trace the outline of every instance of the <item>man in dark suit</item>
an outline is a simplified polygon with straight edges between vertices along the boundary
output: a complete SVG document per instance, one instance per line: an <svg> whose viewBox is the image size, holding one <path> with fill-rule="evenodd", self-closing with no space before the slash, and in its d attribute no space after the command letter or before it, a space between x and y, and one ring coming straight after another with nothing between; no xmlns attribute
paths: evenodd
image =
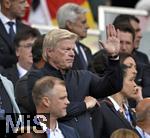
<svg viewBox="0 0 150 138"><path fill-rule="evenodd" d="M4 68L13 67L11 66L17 62L15 54L15 49L13 44L13 40L16 33L18 33L22 30L29 28L30 27L22 23L21 22L21 21L17 19L23 17L25 13L25 9L30 5L27 2L27 0L22 1L14 0L0 0L1 9L0 16L0 65L4 67Z"/></svg>
<svg viewBox="0 0 150 138"><path fill-rule="evenodd" d="M26 74L21 78L17 81L15 89L15 93L16 101L18 105L21 112L22 113L30 113L34 110L34 106L30 104L28 96L30 95L27 87L28 87L27 85L29 72ZM42 49L43 45L44 35L41 35L43 36L37 38L34 43L32 49L33 62L33 66L32 66L31 70L34 70L39 69L44 67L45 62L42 56Z"/></svg>
<svg viewBox="0 0 150 138"><path fill-rule="evenodd" d="M25 30L23 30L15 36L14 40L14 44L17 60L17 64L13 65L13 67L5 69L3 74L10 80L13 82L14 86L16 85L17 80L25 75L31 68L33 64L32 49L33 44L36 39L40 36L40 32L37 29L33 28L29 28Z"/></svg>
<svg viewBox="0 0 150 138"><path fill-rule="evenodd" d="M134 45L133 45L134 47L133 52L132 52L137 64L149 64L149 60L147 55L146 54L141 52L142 51L138 51L138 49L140 45L140 43L142 36L140 25L140 20L136 17L132 15L127 15L121 14L123 15L118 15L115 19L113 23L115 27L116 26L125 25L131 26L134 29L135 33Z"/></svg>
<svg viewBox="0 0 150 138"><path fill-rule="evenodd" d="M47 121L46 123L42 122L44 120L40 120L42 118L39 118L40 126L41 126L43 130L47 135L49 137L64 138L79 138L79 136L77 132L72 128L63 124L59 123L58 123L57 119L61 117L64 117L67 113L67 111L66 110L69 103L68 98L66 97L68 97L64 81L54 77L48 76L47 76L38 80L35 84L32 92L33 100L35 104L37 112L37 116L39 114L50 114L47 116ZM47 128L45 128L43 127L43 123L46 124Z"/></svg>
<svg viewBox="0 0 150 138"><path fill-rule="evenodd" d="M107 28L108 36L108 40L104 46L108 54L109 58L109 67L106 71L105 77L101 78L95 74L86 70L71 70L73 63L75 54L74 51L75 46L75 42L77 38L77 35L64 29L54 29L48 32L44 38L43 47L43 57L46 62L45 66L41 69L37 71L30 72L28 78L28 89L30 94L34 85L37 80L44 76L52 76L57 77L64 80L67 88L68 98L70 102L67 108L67 116L61 119L60 121L68 125L77 129L79 133L80 137L84 138L86 137L93 138L93 130L90 117L89 109L93 108L96 105L97 101L95 98L101 98L112 94L121 89L122 85L122 78L118 56L115 54L118 54L120 45L119 38L118 39L119 34L111 24ZM31 100L30 104L33 105L33 103Z"/></svg>
<svg viewBox="0 0 150 138"><path fill-rule="evenodd" d="M94 71L92 65L92 54L90 49L79 41L87 37L87 31L89 27L87 23L86 14L87 10L78 5L73 3L68 3L61 6L57 13L57 19L59 27L59 28L64 29L66 29L78 35L78 39L76 43L75 52L75 56L74 63L72 68L75 69L83 69L87 70Z"/></svg>

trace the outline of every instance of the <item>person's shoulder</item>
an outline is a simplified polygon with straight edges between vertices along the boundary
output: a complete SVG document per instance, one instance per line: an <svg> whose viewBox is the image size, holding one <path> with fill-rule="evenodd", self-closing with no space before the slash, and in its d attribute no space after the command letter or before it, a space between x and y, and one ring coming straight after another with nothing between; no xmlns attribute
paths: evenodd
<svg viewBox="0 0 150 138"><path fill-rule="evenodd" d="M136 50L133 52L137 55L146 57L148 56L144 53L140 51Z"/></svg>
<svg viewBox="0 0 150 138"><path fill-rule="evenodd" d="M77 76L83 76L89 74L94 74L90 71L86 70L79 70L71 69L68 71L68 75L69 74Z"/></svg>
<svg viewBox="0 0 150 138"><path fill-rule="evenodd" d="M18 30L19 33L20 31L32 28L30 25L24 23L19 20L16 20L16 26Z"/></svg>
<svg viewBox="0 0 150 138"><path fill-rule="evenodd" d="M70 130L68 129L73 130L75 129L71 127L62 123L59 123L60 130L62 127L67 129Z"/></svg>
<svg viewBox="0 0 150 138"><path fill-rule="evenodd" d="M59 127L63 134L65 132L67 134L71 135L72 136L76 136L76 138L78 138L78 136L79 136L77 131L72 127L69 126L62 123L59 123Z"/></svg>
<svg viewBox="0 0 150 138"><path fill-rule="evenodd" d="M12 74L15 72L17 72L17 67L15 63L12 67L8 68L7 68L3 71L4 75L5 73Z"/></svg>
<svg viewBox="0 0 150 138"><path fill-rule="evenodd" d="M30 70L28 73L28 77L33 76L43 76L43 69L32 69L34 70Z"/></svg>
<svg viewBox="0 0 150 138"><path fill-rule="evenodd" d="M84 44L80 42L76 43L78 44L85 50L91 51L89 47Z"/></svg>

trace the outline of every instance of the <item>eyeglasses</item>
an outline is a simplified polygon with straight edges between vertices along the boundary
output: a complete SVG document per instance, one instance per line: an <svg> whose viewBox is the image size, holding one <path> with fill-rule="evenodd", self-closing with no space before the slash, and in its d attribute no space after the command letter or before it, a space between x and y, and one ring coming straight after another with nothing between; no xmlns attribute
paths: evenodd
<svg viewBox="0 0 150 138"><path fill-rule="evenodd" d="M21 45L19 46L27 49L32 49L33 44L26 44L25 45Z"/></svg>

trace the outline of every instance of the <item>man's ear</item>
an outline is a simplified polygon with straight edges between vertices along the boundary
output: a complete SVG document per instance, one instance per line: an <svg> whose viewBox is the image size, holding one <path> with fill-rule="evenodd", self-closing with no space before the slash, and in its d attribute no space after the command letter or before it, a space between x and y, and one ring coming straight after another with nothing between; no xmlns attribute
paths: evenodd
<svg viewBox="0 0 150 138"><path fill-rule="evenodd" d="M72 30L73 26L73 23L70 21L66 21L66 27L68 30Z"/></svg>
<svg viewBox="0 0 150 138"><path fill-rule="evenodd" d="M50 57L54 55L52 55L53 49L47 48L46 51L45 51L47 56Z"/></svg>
<svg viewBox="0 0 150 138"><path fill-rule="evenodd" d="M45 96L45 97L42 98L42 102L45 107L48 108L50 106L50 102L49 98Z"/></svg>
<svg viewBox="0 0 150 138"><path fill-rule="evenodd" d="M10 8L11 4L11 0L5 0L4 3L5 8Z"/></svg>
<svg viewBox="0 0 150 138"><path fill-rule="evenodd" d="M16 48L15 52L17 57L19 57L20 56L19 49L20 48Z"/></svg>

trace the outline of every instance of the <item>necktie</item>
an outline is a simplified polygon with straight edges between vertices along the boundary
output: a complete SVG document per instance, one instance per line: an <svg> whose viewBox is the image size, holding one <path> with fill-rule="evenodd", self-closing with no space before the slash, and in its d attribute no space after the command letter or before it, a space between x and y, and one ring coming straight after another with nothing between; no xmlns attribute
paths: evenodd
<svg viewBox="0 0 150 138"><path fill-rule="evenodd" d="M15 33L13 28L14 22L11 22L11 21L6 24L8 24L10 28L9 29L9 36L12 43L14 41Z"/></svg>
<svg viewBox="0 0 150 138"><path fill-rule="evenodd" d="M87 64L85 60L82 52L79 45L78 47L77 45L78 51L78 55L80 59L83 69L87 69Z"/></svg>

